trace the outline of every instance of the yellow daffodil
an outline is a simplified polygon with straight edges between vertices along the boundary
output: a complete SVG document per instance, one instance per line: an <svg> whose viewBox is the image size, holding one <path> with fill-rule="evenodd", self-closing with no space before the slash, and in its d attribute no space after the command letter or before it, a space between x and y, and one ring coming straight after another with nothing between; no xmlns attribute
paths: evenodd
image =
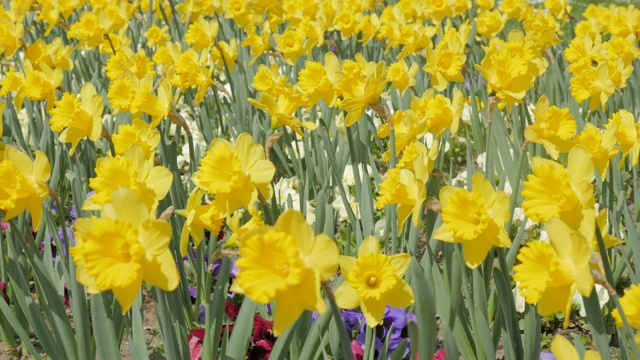
<svg viewBox="0 0 640 360"><path fill-rule="evenodd" d="M534 111L535 117L535 121L533 125L527 127L524 134L527 141L537 143L541 143L544 147L546 151L553 159L557 159L560 153L565 153L569 151L573 145L572 139L575 134L577 127L576 121L567 108L559 108L555 106L549 106L549 100L545 94L539 99Z"/></svg>
<svg viewBox="0 0 640 360"><path fill-rule="evenodd" d="M581 360L578 352L572 343L563 336L561 335L556 335L551 343L551 350L553 354L557 359L566 360ZM602 358L598 352L594 350L587 350L584 356L584 360L601 360Z"/></svg>
<svg viewBox="0 0 640 360"><path fill-rule="evenodd" d="M414 171L408 169L392 168L385 175L384 179L380 185L379 197L376 200L376 205L379 210L390 204L398 204L396 210L398 218L398 233L402 231L405 222L411 214L413 227L418 227L420 216L420 209L426 198L426 183L428 179L429 173L422 156L414 159L413 166Z"/></svg>
<svg viewBox="0 0 640 360"><path fill-rule="evenodd" d="M589 296L594 286L594 281L590 267L591 248L589 242L591 238L584 238L585 231L575 231L555 217L547 222L546 228L551 242L532 241L520 250L517 258L520 263L514 267L513 280L519 283L518 288L528 304L537 304L538 313L545 316L561 311L564 315L564 329L569 323L572 304L572 297L577 289L582 296Z"/></svg>
<svg viewBox="0 0 640 360"><path fill-rule="evenodd" d="M602 181L605 179L610 160L616 156L618 152L616 145L616 138L617 126L608 126L603 133L594 125L590 123L587 123L581 133L576 136L575 144L583 147L587 150L595 168L600 173Z"/></svg>
<svg viewBox="0 0 640 360"><path fill-rule="evenodd" d="M396 254L391 256L381 253L378 238L371 236L364 239L358 250L358 258L346 256L339 256L339 263L344 279L335 292L335 298L338 306L345 309L353 309L359 306L365 318L367 326L376 327L382 320L387 305L397 308L404 308L413 304L414 300L413 290L403 278L411 262L410 254Z"/></svg>
<svg viewBox="0 0 640 360"><path fill-rule="evenodd" d="M294 94L282 92L276 101L269 93L261 92L258 100L252 99L248 99L249 103L262 110L267 112L271 118L271 128L275 130L282 126L286 126L290 128L300 136L304 136L304 132L299 128L304 128L308 130L314 130L317 125L309 121L302 122L294 116L295 111L301 105L301 103Z"/></svg>
<svg viewBox="0 0 640 360"><path fill-rule="evenodd" d="M126 71L130 71L138 79L143 79L148 75L154 76L154 64L146 55L142 49L135 53L129 48L125 47L110 57L105 66L105 72L108 78L113 81L124 76Z"/></svg>
<svg viewBox="0 0 640 360"><path fill-rule="evenodd" d="M562 165L553 161L538 157L534 157L531 163L533 174L529 175L523 185L522 195L524 199L522 206L525 215L533 221L538 222L546 222L553 218L559 218L572 228L577 229L585 216L594 218L594 202L592 181L594 177L594 168L588 153L582 146L575 146L569 153L567 170Z"/></svg>
<svg viewBox="0 0 640 360"><path fill-rule="evenodd" d="M55 98L55 91L62 83L63 77L62 70L57 68L53 69L45 63L39 63L38 68L34 68L29 61L26 61L24 66L25 70L25 75L23 81L17 90L18 93L15 99L16 108L21 108L24 98L32 100L47 100L47 112L54 106Z"/></svg>
<svg viewBox="0 0 640 360"><path fill-rule="evenodd" d="M159 145L161 136L158 130L154 128L150 125L139 119L134 119L132 124L119 125L117 134L112 135L112 139L116 153L116 155L122 156L128 148L134 144L139 145L143 150L145 158L151 158L155 153L156 149Z"/></svg>
<svg viewBox="0 0 640 360"><path fill-rule="evenodd" d="M201 17L189 25L186 33L184 37L187 44L192 46L193 50L198 51L205 49L209 49L214 43L219 30L219 23L213 18L210 22Z"/></svg>
<svg viewBox="0 0 640 360"><path fill-rule="evenodd" d="M442 219L443 223L433 234L434 239L455 243L463 244L465 263L471 268L475 268L482 263L493 246L502 247L508 247L512 244L505 229L505 225L510 216L509 203L509 197L504 191L496 190L485 177L482 173L474 173L472 180L473 191L469 192L464 189L451 186L444 186L440 192L440 202L442 206Z"/></svg>
<svg viewBox="0 0 640 360"><path fill-rule="evenodd" d="M149 114L152 118L151 126L155 128L163 119L167 117L171 107L171 86L167 80L161 80L157 88L157 96L153 94L154 85L152 76L148 75L144 78L139 80L132 72L126 71L122 77L115 80L110 83L107 97L112 108L117 112L130 112L134 118L140 117L144 113Z"/></svg>
<svg viewBox="0 0 640 360"><path fill-rule="evenodd" d="M344 99L339 106L348 113L345 119L345 126L349 127L359 120L362 116L367 106L378 104L380 101L380 96L387 83L387 70L385 62L379 62L375 68L375 70L366 76L365 80L354 85L353 92L350 96L344 94ZM346 71L343 65L343 74Z"/></svg>
<svg viewBox="0 0 640 360"><path fill-rule="evenodd" d="M96 93L94 86L90 83L85 83L81 90L81 96L79 100L75 95L68 93L64 93L61 99L55 102L55 108L51 110L50 126L52 131L60 132L59 141L63 143L71 143L70 156L74 153L76 147L83 138L88 137L91 141L95 141L101 136L103 127L102 122L102 115L104 108L104 101L101 95Z"/></svg>
<svg viewBox="0 0 640 360"><path fill-rule="evenodd" d="M193 237L194 243L194 247L198 247L202 241L204 234L204 229L208 230L213 234L218 234L223 224L224 217L219 215L219 211L214 211L218 216L213 215L212 221L203 221L202 217L212 208L215 208L215 205L207 204L201 204L205 191L201 189L196 189L191 192L187 201L187 205L186 209L174 211L176 214L185 217L185 223L182 230L180 240L180 249L182 257L186 255L188 246L189 236Z"/></svg>
<svg viewBox="0 0 640 360"><path fill-rule="evenodd" d="M113 192L110 204L105 204L101 210L101 219L97 217L78 219L75 224L76 246L70 248L70 252L77 267L76 274L78 282L87 287L87 292L93 294L111 289L124 314L130 309L143 281L166 291L171 291L176 288L180 280L176 264L169 246L172 234L171 227L167 221L156 220L148 208L132 189L122 188Z"/></svg>
<svg viewBox="0 0 640 360"><path fill-rule="evenodd" d="M513 104L522 102L526 93L534 84L535 78L545 72L548 62L540 56L540 51L535 49L535 45L526 39L523 33L518 30L514 30L509 33L508 42L497 39L492 40L484 58L480 64L476 64L475 68L479 71L487 82L488 92L495 92L497 97L501 100L501 105L510 108Z"/></svg>
<svg viewBox="0 0 640 360"><path fill-rule="evenodd" d="M390 65L387 74L387 78L393 85L403 96L408 88L414 86L416 83L415 77L418 71L418 63L413 63L410 68L408 66L404 60L401 60Z"/></svg>
<svg viewBox="0 0 640 360"><path fill-rule="evenodd" d="M630 326L636 329L640 329L640 286L637 284L632 284L629 289L624 290L624 295L620 299L620 304L624 312L624 314ZM623 322L618 309L613 309L612 315L616 321L616 325L619 327L623 327Z"/></svg>
<svg viewBox="0 0 640 360"><path fill-rule="evenodd" d="M103 41L104 34L106 33L109 26L109 21L103 9L99 8L94 11L85 11L81 13L79 20L69 26L68 35L69 39L76 39L79 41L79 45L88 50L92 49L100 45Z"/></svg>
<svg viewBox="0 0 640 360"><path fill-rule="evenodd" d="M269 28L263 28L261 33L259 36L257 33L256 27L252 27L248 33L245 39L241 44L242 47L250 47L250 54L254 57L249 60L249 65L252 65L258 57L260 55L264 52L271 49L269 41L271 34Z"/></svg>
<svg viewBox="0 0 640 360"><path fill-rule="evenodd" d="M36 151L34 162L24 153L11 146L5 146L3 153L3 157L0 161L0 209L4 214L4 221L14 218L26 210L31 214L33 227L36 231L40 226L42 215L43 200L47 198L49 194L49 188L47 184L50 177L51 169L49 161L46 156L42 151Z"/></svg>
<svg viewBox="0 0 640 360"><path fill-rule="evenodd" d="M339 79L340 62L335 54L330 52L325 54L324 60L325 60L324 66L318 62L310 61L305 61L305 68L300 71L298 75L298 84L304 93L309 96L309 102L314 105L322 99L327 106L332 106L336 98L336 90L333 85L338 83Z"/></svg>
<svg viewBox="0 0 640 360"><path fill-rule="evenodd" d="M497 34L504 29L507 19L507 15L496 10L492 10L490 11L486 11L479 13L476 19L476 30L477 34L485 38L489 39L493 38Z"/></svg>
<svg viewBox="0 0 640 360"><path fill-rule="evenodd" d="M243 209L239 210L230 217L227 222L229 229L232 233L226 242L226 247L239 247L240 245L239 239L247 232L256 228L262 227L266 225L262 217L262 212L253 207L248 210L252 218L243 225L239 224L245 212Z"/></svg>
<svg viewBox="0 0 640 360"><path fill-rule="evenodd" d="M570 91L576 101L580 103L590 98L589 105L589 110L594 111L602 105L604 106L609 98L615 91L615 85L611 79L609 69L606 63L602 63L595 67L589 66L575 75L570 80Z"/></svg>
<svg viewBox="0 0 640 360"><path fill-rule="evenodd" d="M224 41L217 42L217 46L212 47L211 58L212 62L221 68L228 68L230 73L233 73L235 68L235 63L238 57L238 46L235 37L228 42Z"/></svg>
<svg viewBox="0 0 640 360"><path fill-rule="evenodd" d="M462 74L462 68L466 60L466 56L464 48L464 43L461 43L459 38L455 36L451 36L449 41L439 43L435 49L427 48L426 53L427 62L424 67L424 71L432 75L431 81L435 90L442 91L447 87L449 82L461 82L465 80Z"/></svg>
<svg viewBox="0 0 640 360"><path fill-rule="evenodd" d="M326 305L320 291L320 282L328 280L337 270L339 252L337 246L328 236L321 234L316 236L300 212L288 210L280 215L274 226L265 226L248 231L240 237L240 256L235 265L241 269L229 290L245 295L255 302L265 304L275 299L277 308L274 316L273 333L277 337L296 321L304 310L322 312L326 311Z"/></svg>
<svg viewBox="0 0 640 360"><path fill-rule="evenodd" d="M161 27L155 24L153 24L145 31L144 36L147 40L147 47L153 47L164 44L166 41L170 40L169 32L169 28L165 25L166 26Z"/></svg>
<svg viewBox="0 0 640 360"><path fill-rule="evenodd" d="M123 156L111 157L102 157L97 160L95 171L96 177L89 179L89 187L96 191L83 203L82 210L99 210L103 205L111 202L112 194L119 188L131 188L146 206L149 212L153 213L159 202L167 195L174 177L167 168L160 166L154 166L154 159L150 157L145 157L143 148L135 144L125 151Z"/></svg>
<svg viewBox="0 0 640 360"><path fill-rule="evenodd" d="M600 230L605 248L607 249L620 244L624 244L624 241L608 233L609 227L606 209L603 209L598 212L596 219L596 224ZM596 232L594 230L592 240L590 244L593 252L601 252L598 244Z"/></svg>
<svg viewBox="0 0 640 360"><path fill-rule="evenodd" d="M243 133L236 139L236 143L232 145L229 141L219 138L214 140L201 162L197 172L193 176L193 180L196 185L204 189L210 194L216 196L214 201L225 216L242 207L249 210L258 199L259 192L267 199L271 198L273 190L270 182L275 174L275 167L269 160L265 160L264 148L258 144L254 144L253 137L247 133Z"/></svg>
<svg viewBox="0 0 640 360"><path fill-rule="evenodd" d="M614 127L618 130L615 133L616 141L622 157L619 165L620 167L624 166L624 159L628 156L632 166L638 165L638 158L640 154L640 142L637 141L640 137L640 124L635 122L634 115L626 110L623 109L618 112L614 113L604 128L609 129L610 127Z"/></svg>
<svg viewBox="0 0 640 360"><path fill-rule="evenodd" d="M289 27L281 34L273 34L273 38L276 45L276 50L280 52L286 62L292 65L297 61L298 57L306 54L307 52L306 48L304 47L303 38L296 29Z"/></svg>

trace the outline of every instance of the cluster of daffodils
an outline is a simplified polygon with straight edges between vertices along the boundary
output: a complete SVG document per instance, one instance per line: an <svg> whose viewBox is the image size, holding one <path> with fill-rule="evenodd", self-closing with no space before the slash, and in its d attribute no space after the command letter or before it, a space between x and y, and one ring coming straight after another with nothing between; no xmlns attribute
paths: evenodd
<svg viewBox="0 0 640 360"><path fill-rule="evenodd" d="M0 115L0 210L4 223L22 215L35 231L43 231L43 209L50 194L61 203L82 203L68 252L76 266L76 279L91 295L111 290L124 314L130 310L144 282L165 291L184 290L179 281L192 278L177 261L192 258L192 248L235 257L238 270L230 290L264 306L275 301L273 336L281 335L306 311L324 313L328 297L344 310L359 309L370 329L381 324L389 307L408 308L415 302L412 285L403 279L414 257L433 255L405 245L410 242L458 250L470 272L481 274L509 247L518 260L509 273L520 295L543 316L561 312L567 328L575 295L589 297L597 284L609 286L598 261L611 261L595 235L600 231L605 248L625 244L608 225L608 209L596 210L606 199L597 192L614 183L621 205L632 180L640 158L640 112L627 94L637 94L640 24L640 11L633 6L588 6L581 21L572 17L568 0L548 0L536 7L524 0L372 1L287 0L274 3L249 0L183 1L18 0L0 7ZM640 329L640 288L634 283L611 313L618 325ZM515 213L549 238L514 239L510 230ZM556 356L577 357L576 350L558 336L551 346ZM506 163L519 157L518 174L498 174ZM81 191L69 191L68 177L54 172L73 171ZM409 253L386 253L397 241ZM357 246L357 258L340 254ZM484 152L478 167L470 160Z"/></svg>

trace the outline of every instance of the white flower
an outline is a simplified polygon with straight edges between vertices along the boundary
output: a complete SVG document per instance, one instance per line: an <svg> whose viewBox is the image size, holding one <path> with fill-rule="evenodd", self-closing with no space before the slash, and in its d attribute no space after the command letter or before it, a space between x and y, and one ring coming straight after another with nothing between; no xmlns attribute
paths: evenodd
<svg viewBox="0 0 640 360"><path fill-rule="evenodd" d="M344 185L351 186L355 186L355 176L352 165L346 165L342 177L342 181ZM366 168L367 173L371 179L372 173L372 169L370 165L369 165L359 164L360 181L363 182L363 177L364 169Z"/></svg>
<svg viewBox="0 0 640 360"><path fill-rule="evenodd" d="M380 238L381 238L385 235L384 234L386 227L386 219L381 219L374 224L374 229Z"/></svg>
<svg viewBox="0 0 640 360"><path fill-rule="evenodd" d="M461 116L461 120L465 123L469 124L471 121L471 114L472 108L469 104L465 103L463 109Z"/></svg>
<svg viewBox="0 0 640 360"><path fill-rule="evenodd" d="M462 187L466 187L467 183L467 173L466 169L461 172L451 181L451 185L454 186Z"/></svg>
<svg viewBox="0 0 640 360"><path fill-rule="evenodd" d="M274 185L276 197L280 205L288 206L288 199L290 195L292 200L293 205L293 209L300 210L300 197L298 191L298 180L295 176L291 178L282 178Z"/></svg>
<svg viewBox="0 0 640 360"><path fill-rule="evenodd" d="M603 286L599 284L595 284L595 290L598 296L599 304L601 309L609 300L609 295L607 290ZM581 294L577 290L572 298L572 303L578 305L579 309L579 312L582 317L586 317L586 311L584 307L583 298Z"/></svg>
<svg viewBox="0 0 640 360"><path fill-rule="evenodd" d="M519 282L516 282L516 287L513 288L512 292L514 299L516 311L519 313L523 313L525 309L525 299L524 297L520 295L520 291L518 288Z"/></svg>
<svg viewBox="0 0 640 360"><path fill-rule="evenodd" d="M338 189L335 190L336 198L332 203L333 208L337 211L339 216L338 220L339 222L348 220L348 215L347 210L342 197ZM346 193L348 205L354 213L356 217L360 217L359 210L357 201L348 191L348 189L345 189Z"/></svg>
<svg viewBox="0 0 640 360"><path fill-rule="evenodd" d="M519 221L522 223L525 219L524 211L521 207L518 207L514 208L513 216L513 220L515 221ZM529 229L534 226L538 224L537 223L530 220L530 219L526 218L526 220L525 230L529 230Z"/></svg>

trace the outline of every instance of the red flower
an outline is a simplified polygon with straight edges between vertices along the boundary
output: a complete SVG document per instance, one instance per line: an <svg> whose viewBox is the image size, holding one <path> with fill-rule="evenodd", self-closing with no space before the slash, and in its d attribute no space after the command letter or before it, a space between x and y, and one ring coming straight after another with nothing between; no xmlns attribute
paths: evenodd
<svg viewBox="0 0 640 360"><path fill-rule="evenodd" d="M266 360L269 358L275 339L272 332L272 322L269 321L259 316L255 315L254 317L253 334L251 340L251 344L248 354L248 360Z"/></svg>
<svg viewBox="0 0 640 360"><path fill-rule="evenodd" d="M228 317L232 320L236 319L240 310L241 304L233 304L231 301L227 300L225 304L225 312Z"/></svg>
<svg viewBox="0 0 640 360"><path fill-rule="evenodd" d="M191 360L201 360L202 346L203 342L205 333L205 329L191 329L189 336L189 342L190 356Z"/></svg>
<svg viewBox="0 0 640 360"><path fill-rule="evenodd" d="M0 289L3 296L4 300L8 305L10 300L9 298L6 291L7 284L4 282L0 282Z"/></svg>

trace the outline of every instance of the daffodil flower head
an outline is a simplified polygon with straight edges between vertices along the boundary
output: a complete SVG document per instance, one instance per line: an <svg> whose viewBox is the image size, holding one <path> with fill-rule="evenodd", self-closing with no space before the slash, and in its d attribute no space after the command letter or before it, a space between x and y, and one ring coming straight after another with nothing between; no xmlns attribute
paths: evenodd
<svg viewBox="0 0 640 360"><path fill-rule="evenodd" d="M164 199L170 188L174 177L169 170L162 166L154 166L154 157L145 157L143 148L134 143L122 156L112 157L103 157L97 160L95 171L97 177L89 179L89 187L96 191L83 203L82 210L99 210L105 204L110 203L113 192L120 188L129 188L136 192L138 196L147 207L149 212L154 212L160 200Z"/></svg>
<svg viewBox="0 0 640 360"><path fill-rule="evenodd" d="M160 142L160 132L156 129L138 118L133 120L132 124L118 125L118 132L112 136L112 139L116 153L116 155L124 155L124 153L128 148L134 144L141 146L145 157L149 158L156 154L155 153L156 149Z"/></svg>
<svg viewBox="0 0 640 360"><path fill-rule="evenodd" d="M55 102L55 106L51 111L50 127L54 131L60 132L59 141L65 143L71 143L70 156L74 153L76 147L83 138L88 137L91 141L95 141L102 135L102 116L104 108L104 101L101 95L96 93L94 86L90 83L85 83L81 90L81 96L79 100L75 95L68 93L64 93L61 99Z"/></svg>
<svg viewBox="0 0 640 360"><path fill-rule="evenodd" d="M229 290L245 295L255 302L265 304L275 299L277 307L274 320L273 329L275 337L283 333L300 315L305 310L321 312L326 311L326 305L320 291L320 282L328 280L337 270L339 252L337 246L328 236L321 234L316 236L300 212L293 210L288 210L281 214L274 226L261 227L248 231L240 237L240 257L235 265L241 269Z"/></svg>
<svg viewBox="0 0 640 360"><path fill-rule="evenodd" d="M49 161L45 154L41 151L36 151L36 156L34 162L23 152L11 146L5 146L3 153L4 159L0 159L0 209L4 214L4 221L14 218L26 210L29 210L32 218L33 228L37 230L40 226L42 215L43 200L47 198L49 194L49 188L47 184L50 177L51 169Z"/></svg>
<svg viewBox="0 0 640 360"><path fill-rule="evenodd" d="M549 100L545 94L538 100L535 111L535 123L525 129L525 137L528 141L542 144L547 152L553 159L557 159L560 153L564 153L569 152L573 145L572 139L575 134L577 128L577 124L574 117L570 113L568 108L559 108L555 106L549 106Z"/></svg>
<svg viewBox="0 0 640 360"><path fill-rule="evenodd" d="M594 281L590 267L591 249L590 242L592 237L586 238L586 228L579 231L572 229L560 219L552 218L547 224L547 230L551 243L540 241L532 241L520 250L517 258L520 263L514 267L514 281L519 282L518 286L526 302L530 304L537 304L538 313L544 316L561 311L565 317L563 325L566 329L569 322L573 295L577 289L582 296L589 296L594 286ZM594 226L593 221L585 221L586 226Z"/></svg>
<svg viewBox="0 0 640 360"><path fill-rule="evenodd" d="M575 143L576 145L580 145L587 150L595 168L600 173L602 181L604 181L610 161L613 158L617 155L618 151L616 147L616 139L617 125L607 126L603 133L594 125L587 122L581 133L576 136Z"/></svg>
<svg viewBox="0 0 640 360"><path fill-rule="evenodd" d="M214 202L218 203L223 215L226 216L241 207L249 210L257 200L259 191L266 199L271 198L273 191L271 184L275 171L275 167L270 161L265 159L265 154L263 148L260 144L255 144L251 135L243 132L237 139L235 144L220 138L214 140L211 144L197 171L193 176L193 180L196 185L206 190L208 194L216 196Z"/></svg>
<svg viewBox="0 0 640 360"><path fill-rule="evenodd" d="M503 191L495 189L482 173L474 173L472 180L472 191L470 192L458 187L448 186L443 187L440 192L440 202L442 206L442 218L443 224L433 233L433 238L446 242L459 243L463 244L465 263L471 268L475 268L482 263L493 246L502 247L508 247L512 244L505 229L505 225L510 216L509 201L509 196Z"/></svg>
<svg viewBox="0 0 640 360"><path fill-rule="evenodd" d="M204 189L196 189L191 192L187 201L187 208L182 210L176 210L175 214L185 217L185 223L181 233L180 244L181 255L185 256L187 252L189 236L193 238L195 248L199 246L204 236L204 229L208 230L213 234L218 234L223 224L224 218L214 204L202 204L202 199L205 194Z"/></svg>
<svg viewBox="0 0 640 360"><path fill-rule="evenodd" d="M624 295L620 299L620 304L624 312L626 318L629 323L629 325L635 329L640 329L640 286L637 284L632 284L629 289L625 289ZM616 326L623 327L624 325L622 318L618 309L613 309L612 315L616 321Z"/></svg>
<svg viewBox="0 0 640 360"><path fill-rule="evenodd" d="M336 304L340 307L346 309L353 309L359 306L365 317L368 327L375 327L381 322L387 305L398 308L404 308L410 306L414 301L413 290L403 278L411 262L410 254L396 254L391 256L381 253L378 238L371 236L363 240L358 250L358 258L340 256L339 262L345 281L340 284L335 293Z"/></svg>
<svg viewBox="0 0 640 360"><path fill-rule="evenodd" d="M123 188L113 191L111 202L102 207L102 218L95 217L76 220L75 235L77 242L75 247L69 249L77 268L77 281L87 287L87 291L92 294L112 290L115 297L121 306L123 314L130 309L143 281L166 291L173 291L177 286L180 279L175 261L169 246L172 234L171 227L167 221L157 220L138 196L132 189Z"/></svg>
<svg viewBox="0 0 640 360"><path fill-rule="evenodd" d="M551 343L551 350L555 358L565 360L581 360L580 356L573 344L562 335L556 335ZM586 350L584 356L584 360L601 360L602 358L598 352L594 350Z"/></svg>
<svg viewBox="0 0 640 360"><path fill-rule="evenodd" d="M533 158L531 166L533 172L523 184L522 195L525 199L522 206L527 217L536 222L545 222L552 218L559 218L572 228L578 229L585 215L585 211L593 212L593 206L594 202L592 181L594 177L594 169L588 151L581 146L574 146L569 154L567 168L556 162L538 157ZM548 191L551 187L554 191Z"/></svg>

